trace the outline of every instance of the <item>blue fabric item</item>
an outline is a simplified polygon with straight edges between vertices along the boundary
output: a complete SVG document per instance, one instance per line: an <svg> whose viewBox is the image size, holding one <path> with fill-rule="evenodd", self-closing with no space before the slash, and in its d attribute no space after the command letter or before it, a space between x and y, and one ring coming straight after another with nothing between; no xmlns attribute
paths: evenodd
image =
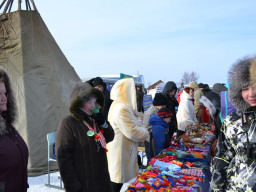
<svg viewBox="0 0 256 192"><path fill-rule="evenodd" d="M149 146L150 152L150 159L157 155L164 149L168 147L169 147L169 139L168 134L164 134L167 132L167 128L170 126L164 120L157 115L154 115L150 117L149 122L152 126L152 128L151 128L153 132L154 133L150 134L150 148ZM152 145L154 144L155 150L155 154L153 151ZM152 143L152 139L154 139L154 143Z"/></svg>
<svg viewBox="0 0 256 192"><path fill-rule="evenodd" d="M230 113L231 113L235 111L236 111L236 109L231 103L228 97L228 91L221 91L220 95L221 97L221 109L220 116L222 124L224 120ZM230 87L230 83L228 83L225 85L228 89Z"/></svg>
<svg viewBox="0 0 256 192"><path fill-rule="evenodd" d="M168 168L169 171L178 171L182 168L181 167L175 164L171 163L167 163L157 160L156 160L154 164L154 166L157 166L161 168Z"/></svg>
<svg viewBox="0 0 256 192"><path fill-rule="evenodd" d="M53 145L53 152L52 159L55 159L56 160L55 145L55 142Z"/></svg>
<svg viewBox="0 0 256 192"><path fill-rule="evenodd" d="M175 179L182 177L182 175L178 176L180 175L176 175L170 172L164 171L163 171L159 174L162 176L166 175L167 176L174 178L177 178Z"/></svg>

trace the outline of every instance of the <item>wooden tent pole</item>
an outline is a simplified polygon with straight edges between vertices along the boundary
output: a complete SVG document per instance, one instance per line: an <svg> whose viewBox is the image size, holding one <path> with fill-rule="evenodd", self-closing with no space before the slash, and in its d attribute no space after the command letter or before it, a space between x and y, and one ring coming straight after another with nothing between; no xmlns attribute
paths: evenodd
<svg viewBox="0 0 256 192"><path fill-rule="evenodd" d="M12 1L14 0L8 0L8 1L4 9L3 13L7 13L6 12L11 2Z"/></svg>
<svg viewBox="0 0 256 192"><path fill-rule="evenodd" d="M18 3L18 10L21 10L21 0L19 0Z"/></svg>
<svg viewBox="0 0 256 192"><path fill-rule="evenodd" d="M30 0L33 6L34 10L38 10L37 9L33 0Z"/></svg>
<svg viewBox="0 0 256 192"><path fill-rule="evenodd" d="M8 12L10 12L13 4L13 0L12 0L9 6Z"/></svg>
<svg viewBox="0 0 256 192"><path fill-rule="evenodd" d="M4 4L6 1L7 0L3 0L3 1L0 6L0 10Z"/></svg>
<svg viewBox="0 0 256 192"><path fill-rule="evenodd" d="M31 6L28 0L28 6L29 10L31 10Z"/></svg>
<svg viewBox="0 0 256 192"><path fill-rule="evenodd" d="M26 10L29 10L29 4L28 0L24 1L26 2ZM31 9L30 8L30 10L31 10Z"/></svg>

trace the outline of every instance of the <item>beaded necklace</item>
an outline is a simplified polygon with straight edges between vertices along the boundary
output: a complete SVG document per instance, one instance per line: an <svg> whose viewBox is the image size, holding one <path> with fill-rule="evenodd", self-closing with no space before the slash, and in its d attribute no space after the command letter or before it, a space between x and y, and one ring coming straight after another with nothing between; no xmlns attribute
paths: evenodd
<svg viewBox="0 0 256 192"><path fill-rule="evenodd" d="M89 130L87 131L87 135L90 137L94 136L97 147L97 152L98 152L100 148L100 144L104 149L106 153L108 150L106 148L106 141L104 136L103 135L104 131L102 130L97 131L97 126L94 120L95 119L92 119L93 123L93 129L84 119L83 122L84 123L86 127L87 126Z"/></svg>

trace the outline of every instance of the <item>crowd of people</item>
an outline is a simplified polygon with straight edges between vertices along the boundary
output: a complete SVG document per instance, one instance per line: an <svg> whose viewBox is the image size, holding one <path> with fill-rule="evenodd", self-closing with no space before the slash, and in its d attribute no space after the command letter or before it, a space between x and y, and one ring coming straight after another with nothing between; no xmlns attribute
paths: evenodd
<svg viewBox="0 0 256 192"><path fill-rule="evenodd" d="M62 119L57 130L56 139L56 146L57 160L61 177L67 192L119 192L124 184L134 178L139 173L138 160L138 143L144 143L148 160L160 153L163 149L167 148L175 132L178 138L185 133L186 125L193 125L203 122L214 123L216 130L215 134L216 139L213 145L214 150L211 168L212 176L210 184L210 191L256 191L256 81L256 57L246 57L239 60L231 66L228 75L228 83L215 83L211 89L208 84L193 82L179 90L173 81L169 81L165 84L162 93L156 93L151 106L145 111L142 104L143 91L141 86L136 85L132 78L118 80L109 92L106 88L106 84L99 76L86 82L80 83L75 86L70 94L70 113ZM14 95L8 75L4 70L0 68L0 192L26 192L28 187L27 178L28 150L27 145L13 126L17 113Z"/></svg>

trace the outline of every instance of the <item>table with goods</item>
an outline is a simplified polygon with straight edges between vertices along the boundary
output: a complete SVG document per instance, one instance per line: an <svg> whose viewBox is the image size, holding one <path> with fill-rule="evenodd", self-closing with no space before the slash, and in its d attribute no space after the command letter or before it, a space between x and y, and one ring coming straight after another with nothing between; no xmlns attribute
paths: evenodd
<svg viewBox="0 0 256 192"><path fill-rule="evenodd" d="M128 185L126 192L190 192L209 191L211 176L210 168L211 158L211 146L215 138L214 132L215 128L213 124L201 123L202 124L191 125L187 125L185 133L179 138L174 135L169 147L161 151L161 153L150 159L149 166Z"/></svg>

